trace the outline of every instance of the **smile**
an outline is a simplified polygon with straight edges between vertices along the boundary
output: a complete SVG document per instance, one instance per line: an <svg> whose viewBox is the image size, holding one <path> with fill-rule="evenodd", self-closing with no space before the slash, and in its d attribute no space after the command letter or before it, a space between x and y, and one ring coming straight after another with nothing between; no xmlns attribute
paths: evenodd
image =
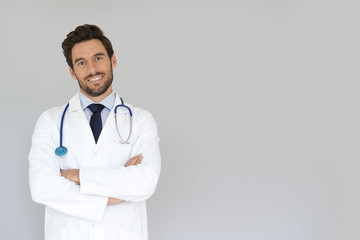
<svg viewBox="0 0 360 240"><path fill-rule="evenodd" d="M92 82L97 81L103 78L103 76L95 76L97 77L90 78L86 81Z"/></svg>

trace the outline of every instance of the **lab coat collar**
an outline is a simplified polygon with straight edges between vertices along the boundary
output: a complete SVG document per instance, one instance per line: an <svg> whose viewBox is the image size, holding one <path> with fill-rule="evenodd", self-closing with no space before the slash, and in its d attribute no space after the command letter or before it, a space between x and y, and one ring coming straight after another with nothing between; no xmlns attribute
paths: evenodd
<svg viewBox="0 0 360 240"><path fill-rule="evenodd" d="M82 110L81 102L80 101L79 92L77 93L70 99L69 103L69 107L68 111L71 112L79 110Z"/></svg>

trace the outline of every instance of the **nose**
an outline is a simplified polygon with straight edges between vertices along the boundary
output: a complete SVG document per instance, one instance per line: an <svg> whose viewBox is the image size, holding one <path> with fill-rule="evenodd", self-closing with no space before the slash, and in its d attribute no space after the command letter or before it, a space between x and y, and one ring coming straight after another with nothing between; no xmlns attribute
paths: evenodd
<svg viewBox="0 0 360 240"><path fill-rule="evenodd" d="M96 68L94 63L90 61L89 61L87 65L87 69L88 75L94 75L96 72Z"/></svg>

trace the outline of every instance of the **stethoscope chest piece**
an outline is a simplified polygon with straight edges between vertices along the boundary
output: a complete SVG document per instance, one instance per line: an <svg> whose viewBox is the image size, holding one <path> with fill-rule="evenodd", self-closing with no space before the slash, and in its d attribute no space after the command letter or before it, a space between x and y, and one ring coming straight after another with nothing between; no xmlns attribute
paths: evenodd
<svg viewBox="0 0 360 240"><path fill-rule="evenodd" d="M67 148L63 146L61 146L55 149L55 154L58 156L62 156L66 154L67 152Z"/></svg>

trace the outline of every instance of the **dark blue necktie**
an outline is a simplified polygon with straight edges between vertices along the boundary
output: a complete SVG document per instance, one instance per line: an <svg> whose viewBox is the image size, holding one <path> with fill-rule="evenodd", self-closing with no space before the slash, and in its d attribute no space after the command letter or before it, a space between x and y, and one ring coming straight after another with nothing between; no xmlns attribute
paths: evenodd
<svg viewBox="0 0 360 240"><path fill-rule="evenodd" d="M102 129L102 125L101 112L104 107L104 105L100 104L92 104L88 106L89 108L93 113L90 120L90 124L93 134L96 144Z"/></svg>

